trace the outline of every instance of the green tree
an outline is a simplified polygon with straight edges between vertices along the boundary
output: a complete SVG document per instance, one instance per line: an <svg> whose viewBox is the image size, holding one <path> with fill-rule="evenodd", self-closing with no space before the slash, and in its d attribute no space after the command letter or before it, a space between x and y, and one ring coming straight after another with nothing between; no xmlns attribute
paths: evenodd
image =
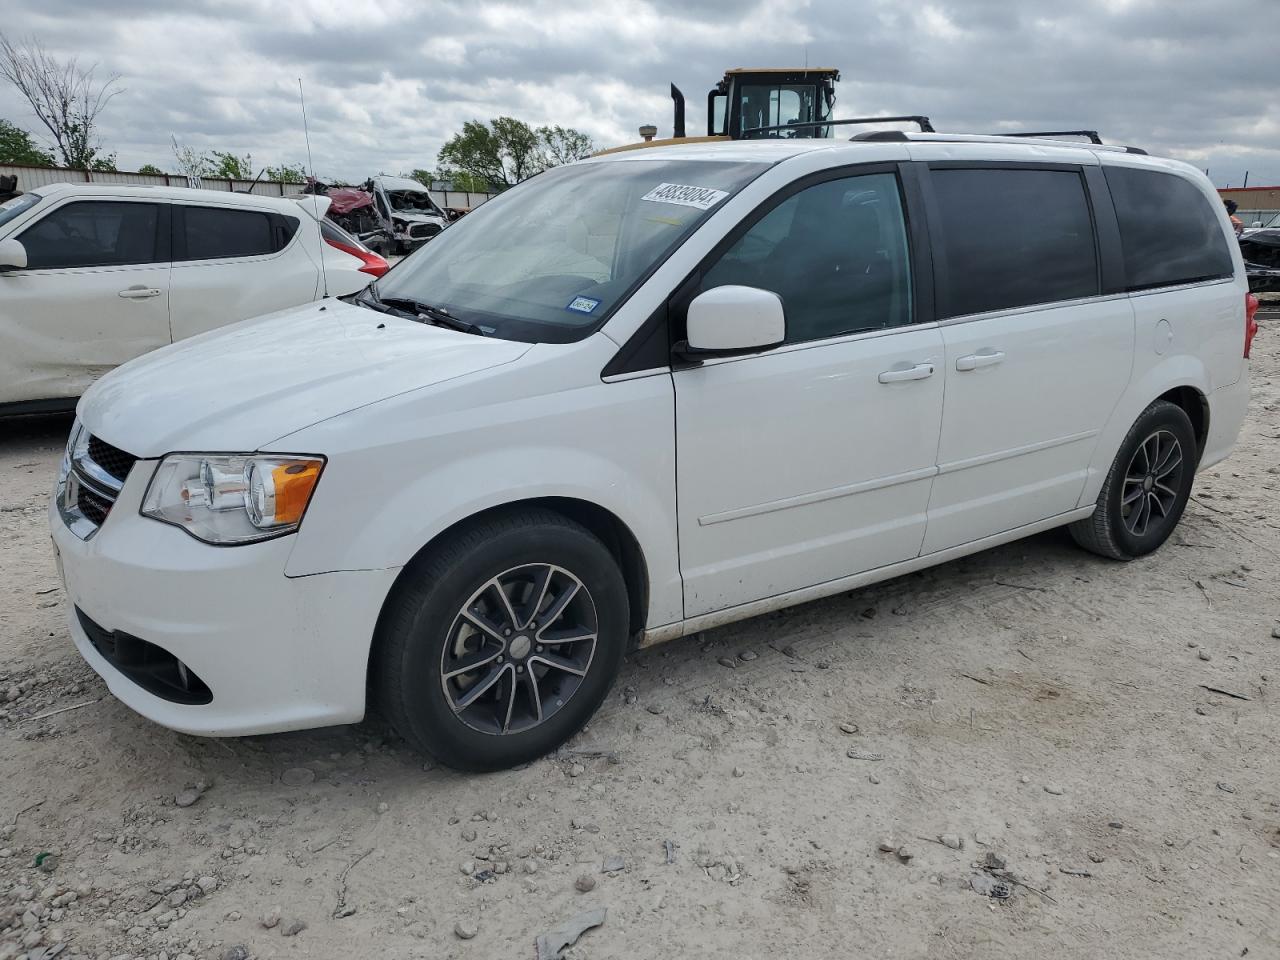
<svg viewBox="0 0 1280 960"><path fill-rule="evenodd" d="M54 166L53 155L39 148L29 133L6 120L0 119L0 163L36 166Z"/></svg>
<svg viewBox="0 0 1280 960"><path fill-rule="evenodd" d="M251 154L240 157L228 152L213 150L207 157L208 175L218 177L235 180L253 180L253 175Z"/></svg>
<svg viewBox="0 0 1280 960"><path fill-rule="evenodd" d="M461 131L446 142L437 156L440 166L453 172L467 175L499 187L511 186L541 172L545 167L537 133L524 122L508 117L499 117L486 124L480 121L467 121Z"/></svg>
<svg viewBox="0 0 1280 960"><path fill-rule="evenodd" d="M549 166L556 166L586 158L595 152L595 145L589 136L571 128L565 128L557 125L540 127L536 132L542 144Z"/></svg>
<svg viewBox="0 0 1280 960"><path fill-rule="evenodd" d="M434 180L436 179L432 171L421 169L414 169L409 173L408 178L416 181L426 187L430 188Z"/></svg>
<svg viewBox="0 0 1280 960"><path fill-rule="evenodd" d="M442 179L451 179L458 189L480 189L509 187L551 167L587 156L595 149L590 138L578 131L560 126L533 128L522 121L509 117L499 117L486 124L480 121L467 121L460 132L445 142L438 156L440 167L436 174Z"/></svg>
<svg viewBox="0 0 1280 960"><path fill-rule="evenodd" d="M305 168L300 164L293 166L285 163L277 167L266 167L265 179L278 182L298 184L306 183L306 175Z"/></svg>
<svg viewBox="0 0 1280 960"><path fill-rule="evenodd" d="M148 163L141 166L137 172L145 174L158 175L164 175L164 171L160 170L155 164Z"/></svg>
<svg viewBox="0 0 1280 960"><path fill-rule="evenodd" d="M94 171L111 172L117 172L117 157L115 153L104 155L98 155L95 149L89 157L88 164L86 169Z"/></svg>

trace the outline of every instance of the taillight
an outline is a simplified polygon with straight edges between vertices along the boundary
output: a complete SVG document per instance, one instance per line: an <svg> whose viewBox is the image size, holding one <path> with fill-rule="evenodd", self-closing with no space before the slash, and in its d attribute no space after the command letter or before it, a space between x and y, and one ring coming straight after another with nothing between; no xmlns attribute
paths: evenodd
<svg viewBox="0 0 1280 960"><path fill-rule="evenodd" d="M376 278L383 276L390 268L388 262L376 253L325 237L325 242L331 246L362 261L361 267L357 268L359 272L363 272L371 275Z"/></svg>
<svg viewBox="0 0 1280 960"><path fill-rule="evenodd" d="M1245 360L1250 357L1252 343L1259 329L1256 317L1259 306L1259 299L1251 292L1246 294L1245 305L1245 320L1244 355Z"/></svg>

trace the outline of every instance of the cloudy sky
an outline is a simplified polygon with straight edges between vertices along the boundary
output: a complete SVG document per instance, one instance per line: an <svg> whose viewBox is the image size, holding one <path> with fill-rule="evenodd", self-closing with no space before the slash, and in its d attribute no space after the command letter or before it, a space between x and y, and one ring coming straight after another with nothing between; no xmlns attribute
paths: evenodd
<svg viewBox="0 0 1280 960"><path fill-rule="evenodd" d="M120 74L123 90L102 116L102 139L124 170L149 162L173 171L170 135L196 148L251 153L256 164L305 161L297 94L299 76L306 85L314 162L320 177L362 178L372 173L435 167L438 148L467 119L511 115L533 123L578 127L604 146L635 140L638 125L653 121L666 136L672 122L666 83L674 80L689 97L692 133L703 117L706 91L730 66L813 64L842 69L837 115L927 113L940 131L1092 127L1114 142L1134 143L1208 168L1214 183L1239 185L1248 169L1250 185L1280 183L1280 111L1276 0L765 0L728 3L709 0L528 0L524 2L393 0L6 0L3 27L13 39L35 35L53 52ZM36 121L12 89L0 89L0 116L38 133Z"/></svg>

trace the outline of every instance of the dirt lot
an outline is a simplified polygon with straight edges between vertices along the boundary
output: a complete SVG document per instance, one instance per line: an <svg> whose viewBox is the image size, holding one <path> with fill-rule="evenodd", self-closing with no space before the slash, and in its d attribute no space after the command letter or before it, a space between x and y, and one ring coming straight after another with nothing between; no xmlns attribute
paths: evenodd
<svg viewBox="0 0 1280 960"><path fill-rule="evenodd" d="M565 954L574 958L771 957L1280 957L1280 723L1274 690L1280 666L1280 340L1272 317L1256 345L1251 414L1234 457L1203 476L1175 538L1153 558L1122 566L1083 554L1056 532L876 587L759 619L631 657L610 700L574 747L613 754L551 757L514 772L474 777L426 767L373 720L357 727L230 741L192 739L154 726L117 703L72 649L44 511L67 421L0 424L0 932L0 957L100 957L533 958L535 937L588 909L607 906L607 919ZM974 891L1002 879L1007 900Z"/></svg>

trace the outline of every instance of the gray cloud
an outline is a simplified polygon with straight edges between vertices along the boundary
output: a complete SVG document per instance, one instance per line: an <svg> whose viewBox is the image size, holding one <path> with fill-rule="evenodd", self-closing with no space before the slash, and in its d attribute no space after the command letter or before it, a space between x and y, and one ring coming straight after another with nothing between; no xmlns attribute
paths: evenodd
<svg viewBox="0 0 1280 960"><path fill-rule="evenodd" d="M8 0L6 23L10 32L37 35L52 49L119 73L125 89L102 118L103 141L127 169L149 162L172 168L169 134L196 147L249 152L262 164L304 160L296 78L304 78L317 172L354 179L375 172L434 166L439 145L466 120L510 114L536 124L557 123L587 130L601 146L630 141L641 122L670 126L669 80L688 95L691 131L701 122L706 91L728 66L808 63L842 68L837 114L928 113L942 130L992 131L1000 128L1093 127L1112 141L1132 143L1209 168L1215 182L1280 183L1280 107L1269 93L1275 71L1271 0L1228 0L1212 5L1149 0L934 0L913 5L891 0L760 0L754 4L683 0L413 2L203 0L177 5L165 0ZM25 105L8 88L0 89L0 115L39 133Z"/></svg>

